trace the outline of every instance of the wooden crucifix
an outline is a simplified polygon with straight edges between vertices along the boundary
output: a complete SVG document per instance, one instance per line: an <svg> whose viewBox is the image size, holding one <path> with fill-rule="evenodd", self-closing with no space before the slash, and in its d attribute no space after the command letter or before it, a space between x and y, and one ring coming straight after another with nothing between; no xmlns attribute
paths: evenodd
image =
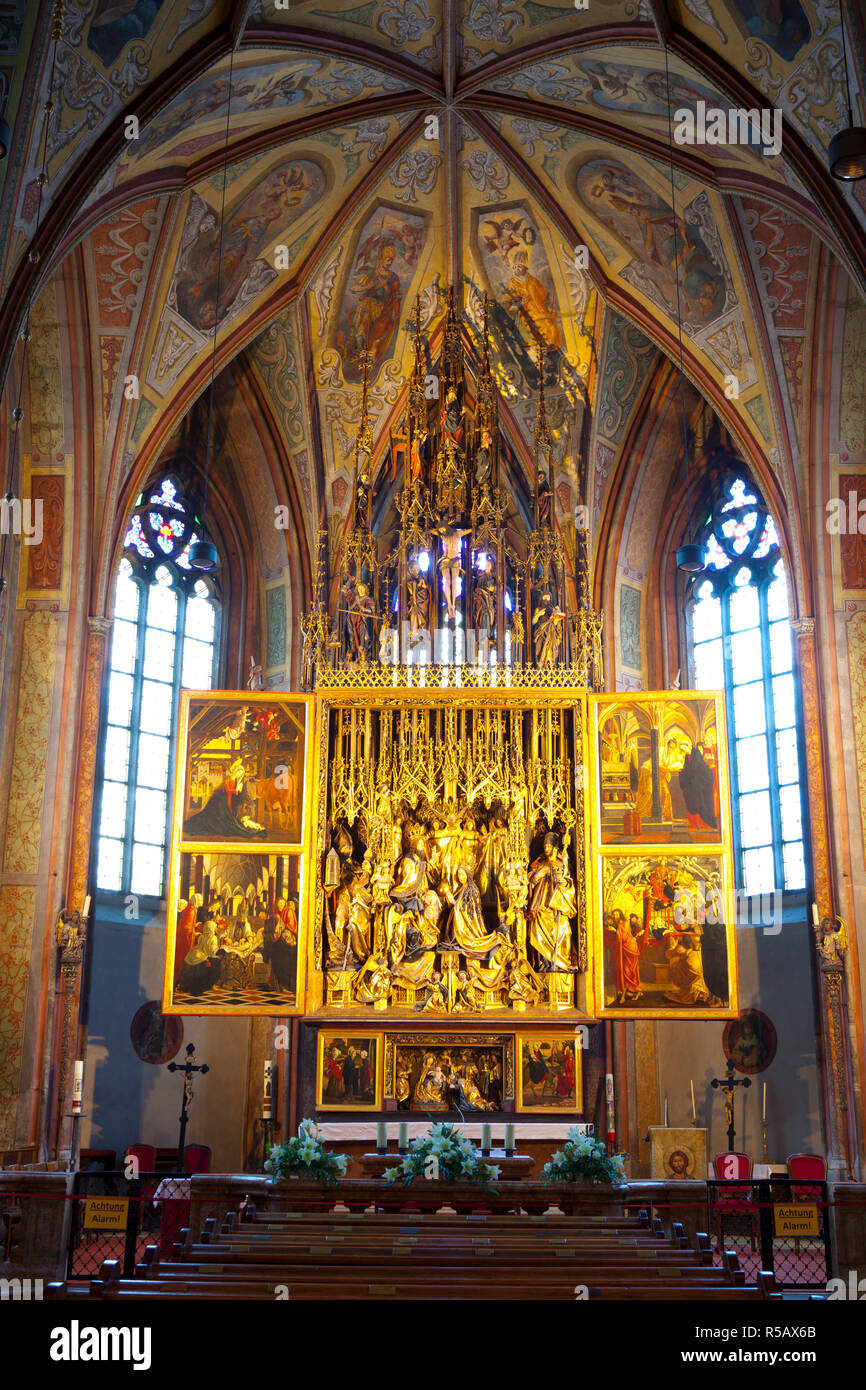
<svg viewBox="0 0 866 1390"><path fill-rule="evenodd" d="M734 1098L735 1088L740 1085L747 1089L751 1084L749 1076L735 1079L733 1075L734 1067L733 1060L728 1059L726 1069L728 1074L726 1079L712 1078L711 1085L714 1089L719 1088L726 1092L725 1099L726 1116L728 1123L727 1127L728 1147L729 1153L734 1151L735 1130L734 1125Z"/></svg>
<svg viewBox="0 0 866 1390"><path fill-rule="evenodd" d="M195 1055L195 1045L191 1043L186 1046L187 1060L185 1064L170 1062L167 1068L170 1072L180 1071L184 1073L184 1087L182 1109L180 1117L180 1125L176 1171L180 1173L183 1169L183 1158L185 1146L185 1137L189 1113L189 1108L193 1095L192 1084L193 1074L200 1071L203 1076L210 1070L207 1064L197 1065Z"/></svg>

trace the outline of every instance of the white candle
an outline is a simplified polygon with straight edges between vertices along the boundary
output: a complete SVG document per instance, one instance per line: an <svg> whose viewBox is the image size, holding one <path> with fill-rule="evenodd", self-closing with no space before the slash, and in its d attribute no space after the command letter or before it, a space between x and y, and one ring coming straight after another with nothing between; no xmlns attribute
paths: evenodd
<svg viewBox="0 0 866 1390"><path fill-rule="evenodd" d="M89 915L91 900L91 895L88 894L85 898L82 913L82 918L86 920Z"/></svg>
<svg viewBox="0 0 866 1390"><path fill-rule="evenodd" d="M506 1152L513 1152L515 1145L515 1126L512 1122L505 1125L505 1136L504 1145Z"/></svg>
<svg viewBox="0 0 866 1390"><path fill-rule="evenodd" d="M668 1098L669 1097L665 1096L664 1111L664 1126L668 1128L668 1120L669 1116L668 1107Z"/></svg>
<svg viewBox="0 0 866 1390"><path fill-rule="evenodd" d="M814 901L812 904L812 922L815 927L819 926L819 918L817 905Z"/></svg>
<svg viewBox="0 0 866 1390"><path fill-rule="evenodd" d="M693 1122L696 1118L696 1107L695 1100L694 1083L692 1079L690 1082L691 1092L691 1096L692 1110Z"/></svg>
<svg viewBox="0 0 866 1390"><path fill-rule="evenodd" d="M385 1122L378 1122L376 1127L377 1135L377 1149L381 1152L387 1151L387 1127Z"/></svg>
<svg viewBox="0 0 866 1390"><path fill-rule="evenodd" d="M398 1128L398 1147L400 1151L404 1151L408 1149L409 1126L407 1122L400 1122Z"/></svg>
<svg viewBox="0 0 866 1390"><path fill-rule="evenodd" d="M73 1116L82 1115L83 1095L84 1067L83 1059L74 1061L73 1080L72 1105L72 1112Z"/></svg>
<svg viewBox="0 0 866 1390"><path fill-rule="evenodd" d="M482 1123L482 1129L481 1144L482 1150L487 1151L491 1148L492 1128L491 1124L487 1123Z"/></svg>
<svg viewBox="0 0 866 1390"><path fill-rule="evenodd" d="M766 1106L767 1090L766 1081L763 1084L763 1097L762 1120L766 1123Z"/></svg>
<svg viewBox="0 0 866 1390"><path fill-rule="evenodd" d="M272 1085L273 1065L270 1060L265 1060L264 1065L262 1119L270 1120L272 1117Z"/></svg>

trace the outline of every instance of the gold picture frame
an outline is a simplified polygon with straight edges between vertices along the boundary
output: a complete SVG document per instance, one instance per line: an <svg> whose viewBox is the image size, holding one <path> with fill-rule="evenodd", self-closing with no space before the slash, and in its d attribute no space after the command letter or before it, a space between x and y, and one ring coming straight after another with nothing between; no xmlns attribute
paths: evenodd
<svg viewBox="0 0 866 1390"><path fill-rule="evenodd" d="M684 851L677 847L645 853L623 852L597 856L596 964L597 1002L600 1017L717 1020L739 1016L736 947L736 907L730 856L718 851Z"/></svg>
<svg viewBox="0 0 866 1390"><path fill-rule="evenodd" d="M588 705L590 847L593 858L593 957L596 1012L599 1017L725 1019L737 1016L736 901L733 878L733 845L725 698L721 691L669 691L590 695Z"/></svg>
<svg viewBox="0 0 866 1390"><path fill-rule="evenodd" d="M307 953L309 842L315 742L315 697L291 692L183 691L181 695L169 861L163 1009L166 1014L233 1016L296 1016L304 1013ZM294 769L280 761L293 743L296 751ZM286 807L284 790L294 798L294 817ZM213 815L195 819L209 807ZM284 766L289 775L280 783Z"/></svg>
<svg viewBox="0 0 866 1390"><path fill-rule="evenodd" d="M316 1109L323 1111L380 1111L382 1107L382 1082L384 1067L383 1033L376 1031L322 1028L318 1032L316 1050ZM365 1067L369 1067L370 1073L369 1085L365 1084ZM353 1063L351 1079L348 1079L347 1065ZM372 1093L367 1101L362 1098L368 1091ZM368 1056L372 1049L373 1057Z"/></svg>
<svg viewBox="0 0 866 1390"><path fill-rule="evenodd" d="M515 1064L518 1113L580 1115L583 1107L582 1048L577 1030L571 1032L537 1032L517 1034L515 1041Z"/></svg>

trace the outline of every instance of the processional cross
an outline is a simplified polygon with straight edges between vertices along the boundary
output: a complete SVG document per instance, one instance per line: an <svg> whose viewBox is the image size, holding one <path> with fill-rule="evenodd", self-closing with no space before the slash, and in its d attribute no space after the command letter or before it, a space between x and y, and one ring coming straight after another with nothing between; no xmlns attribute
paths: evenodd
<svg viewBox="0 0 866 1390"><path fill-rule="evenodd" d="M170 1072L180 1071L184 1073L184 1087L182 1109L180 1117L180 1124L177 1163L176 1171L180 1172L183 1168L183 1157L185 1145L185 1137L189 1114L189 1108L193 1095L192 1084L193 1074L200 1071L203 1076L209 1071L209 1066L205 1064L200 1065L196 1064L195 1051L195 1045L191 1043L186 1047L187 1060L185 1064L170 1062L167 1068Z"/></svg>
<svg viewBox="0 0 866 1390"><path fill-rule="evenodd" d="M728 1145L728 1151L733 1153L735 1135L733 1105L735 1088L740 1085L747 1089L752 1083L749 1077L735 1079L733 1075L734 1065L732 1058L727 1060L727 1079L712 1078L711 1085L714 1089L720 1088L727 1093L725 1097L726 1116L728 1123L727 1129Z"/></svg>

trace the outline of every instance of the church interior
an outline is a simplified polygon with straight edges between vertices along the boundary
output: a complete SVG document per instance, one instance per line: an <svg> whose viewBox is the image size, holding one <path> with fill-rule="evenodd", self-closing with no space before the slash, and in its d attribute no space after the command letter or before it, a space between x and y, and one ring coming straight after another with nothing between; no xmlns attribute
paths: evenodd
<svg viewBox="0 0 866 1390"><path fill-rule="evenodd" d="M866 566L866 13L860 0L76 0L0 3L0 287L3 491L0 560L0 1274L43 1279L57 1299L154 1296L182 1272L191 1297L477 1298L465 1224L481 1202L502 1246L497 1297L675 1298L664 1263L682 1251L681 1298L831 1298L866 1261L866 976ZM556 1204L574 1260L538 1260L532 1292L520 1232ZM387 1232L436 1219L450 1240L446 1284ZM314 1264L338 1217L368 1213L356 1265ZM277 1245L273 1264L217 1287L252 1221ZM634 1268L588 1242L592 1221L644 1250Z"/></svg>

